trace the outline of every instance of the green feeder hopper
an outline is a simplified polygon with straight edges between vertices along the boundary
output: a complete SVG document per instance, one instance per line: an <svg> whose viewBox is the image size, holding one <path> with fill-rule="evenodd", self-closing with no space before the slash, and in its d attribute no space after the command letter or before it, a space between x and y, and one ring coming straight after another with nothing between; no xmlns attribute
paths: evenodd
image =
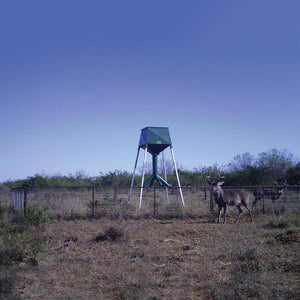
<svg viewBox="0 0 300 300"><path fill-rule="evenodd" d="M175 158L168 127L144 127L141 131L137 155L134 168L128 200L130 202L134 180L135 173L137 165L139 154L141 148L145 150L143 166L141 187L139 205L139 209L141 208L142 196L143 191L143 187L152 186L155 181L161 186L166 186L167 198L168 200L168 192L167 187L171 186L167 181L165 172L165 179L158 175L158 156L162 151L163 165L164 163L164 159L163 152L166 148L170 147L173 162L177 180L182 202L184 207L184 201L181 187L176 164ZM153 173L144 183L146 161L148 151L152 156L152 161ZM163 169L165 170L165 164Z"/></svg>

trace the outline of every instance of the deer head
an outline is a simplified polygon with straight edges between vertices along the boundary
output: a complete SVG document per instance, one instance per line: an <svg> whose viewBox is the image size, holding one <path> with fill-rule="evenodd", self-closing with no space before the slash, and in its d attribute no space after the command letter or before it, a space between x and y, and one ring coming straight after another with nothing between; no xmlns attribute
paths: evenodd
<svg viewBox="0 0 300 300"><path fill-rule="evenodd" d="M208 184L212 185L211 186L212 192L219 195L222 190L221 186L224 182L224 175L219 175L218 180L214 180L209 176L207 176L207 180Z"/></svg>

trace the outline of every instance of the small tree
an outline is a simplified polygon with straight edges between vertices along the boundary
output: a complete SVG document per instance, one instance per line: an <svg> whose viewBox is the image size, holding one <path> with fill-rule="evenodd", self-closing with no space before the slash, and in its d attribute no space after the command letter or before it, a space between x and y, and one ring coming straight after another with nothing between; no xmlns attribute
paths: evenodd
<svg viewBox="0 0 300 300"><path fill-rule="evenodd" d="M249 152L245 152L245 153L234 156L233 160L228 164L228 168L230 171L241 172L247 171L248 168L253 166L255 162L255 158Z"/></svg>
<svg viewBox="0 0 300 300"><path fill-rule="evenodd" d="M292 185L300 185L300 162L293 167L287 170L286 178L288 183Z"/></svg>
<svg viewBox="0 0 300 300"><path fill-rule="evenodd" d="M286 150L271 149L270 151L260 153L257 160L256 167L264 169L267 176L265 184L273 184L274 181L285 181L287 171L293 166L294 162L294 157L291 153Z"/></svg>

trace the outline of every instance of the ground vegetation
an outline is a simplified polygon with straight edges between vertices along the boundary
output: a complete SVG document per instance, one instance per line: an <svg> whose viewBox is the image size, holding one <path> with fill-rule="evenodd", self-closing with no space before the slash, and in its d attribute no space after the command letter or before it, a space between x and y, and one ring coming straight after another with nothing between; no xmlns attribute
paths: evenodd
<svg viewBox="0 0 300 300"><path fill-rule="evenodd" d="M272 150L260 153L256 156L253 156L247 152L242 154L236 155L227 166L221 166L215 165L207 167L196 167L192 170L187 170L183 167L178 169L182 186L197 186L206 185L207 175L213 177L217 177L222 173L226 178L224 186L244 186L284 184L296 185L300 184L300 162L291 153L285 150L270 149ZM65 175L58 175L36 174L25 179L15 180L8 180L0 184L0 190L7 189L14 187L57 186L98 186L111 187L130 186L132 177L132 174L127 171L116 170L105 174L101 173L97 176L92 177L82 171L78 172L74 175L73 174ZM176 186L177 182L173 166L171 161L166 161L168 182ZM135 186L141 183L141 174L138 173L135 179ZM147 173L151 173L151 167L149 164L146 169ZM160 168L160 173L163 174L163 167L161 163Z"/></svg>

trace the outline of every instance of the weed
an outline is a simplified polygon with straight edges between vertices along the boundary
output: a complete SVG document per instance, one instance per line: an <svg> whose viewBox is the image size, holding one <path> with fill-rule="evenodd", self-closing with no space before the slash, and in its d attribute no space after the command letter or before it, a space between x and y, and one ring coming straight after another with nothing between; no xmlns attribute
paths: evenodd
<svg viewBox="0 0 300 300"><path fill-rule="evenodd" d="M99 242L107 240L107 238L105 234L101 233L97 235L92 241Z"/></svg>
<svg viewBox="0 0 300 300"><path fill-rule="evenodd" d="M175 266L177 265L171 264L167 266L162 269L162 275L166 277L168 277L175 276L178 272L178 268Z"/></svg>
<svg viewBox="0 0 300 300"><path fill-rule="evenodd" d="M0 274L0 297L2 294L2 296L10 294L12 290L13 286L13 278L14 280L13 272L11 271L7 271L5 268Z"/></svg>
<svg viewBox="0 0 300 300"><path fill-rule="evenodd" d="M20 262L24 259L25 255L24 250L20 244L20 242L15 238L11 239L5 239L1 246L0 247L0 265L4 266L8 266L11 265L16 262Z"/></svg>
<svg viewBox="0 0 300 300"><path fill-rule="evenodd" d="M284 233L280 234L275 237L275 239L283 244L289 244L297 242L298 244L300 241L300 230L296 231L297 230L289 230Z"/></svg>
<svg viewBox="0 0 300 300"><path fill-rule="evenodd" d="M0 204L0 217L3 215L5 210L4 211L4 206L3 208L1 202Z"/></svg>
<svg viewBox="0 0 300 300"><path fill-rule="evenodd" d="M288 229L292 227L299 227L300 225L300 217L299 213L294 213L292 214L279 217L273 217L267 224L263 225L263 228L268 229Z"/></svg>
<svg viewBox="0 0 300 300"><path fill-rule="evenodd" d="M286 229L290 227L290 222L287 220L276 220L278 221L271 220L270 222L264 225L263 224L263 228L268 229Z"/></svg>
<svg viewBox="0 0 300 300"><path fill-rule="evenodd" d="M255 248L248 248L244 249L241 249L241 251L237 258L240 269L242 272L246 272L248 273L256 271L261 271L264 269L264 265L263 261L258 253L257 249Z"/></svg>
<svg viewBox="0 0 300 300"><path fill-rule="evenodd" d="M140 298L138 294L138 289L130 286L122 285L122 283L116 286L116 294L120 300L139 300Z"/></svg>
<svg viewBox="0 0 300 300"><path fill-rule="evenodd" d="M124 235L124 230L119 227L115 226L111 226L107 228L104 233L100 233L92 240L98 242L107 240L114 241L118 240L119 239Z"/></svg>
<svg viewBox="0 0 300 300"><path fill-rule="evenodd" d="M0 241L0 298L11 299L19 299L19 296L14 291L14 287L13 282L16 276L17 266L22 262L23 265L37 266L38 264L36 256L42 249L43 243L41 235L41 230L40 226L46 222L39 209L35 207L29 207L26 211L25 215L17 211L13 208L10 207L4 211L0 220L0 232L1 236Z"/></svg>
<svg viewBox="0 0 300 300"><path fill-rule="evenodd" d="M98 218L103 218L105 217L112 220L121 219L126 219L131 218L135 209L132 205L124 202L123 203L121 199L117 199L103 198L105 199L101 202L97 200L88 204L89 209L92 211L92 216Z"/></svg>
<svg viewBox="0 0 300 300"><path fill-rule="evenodd" d="M234 289L234 293L235 299L267 299L269 298L265 296L266 294L266 289L263 285L258 282L253 281L252 276L248 276L250 277L245 280L244 280L242 286L241 284L237 285L232 289Z"/></svg>
<svg viewBox="0 0 300 300"><path fill-rule="evenodd" d="M24 218L27 225L32 225L37 226L46 222L46 219L43 217L41 209L36 206L30 206L26 208L26 209Z"/></svg>
<svg viewBox="0 0 300 300"><path fill-rule="evenodd" d="M226 287L223 283L216 281L212 281L208 283L206 287L208 295L207 296L208 299L219 300L235 299L234 295L234 291L230 286L226 285Z"/></svg>
<svg viewBox="0 0 300 300"><path fill-rule="evenodd" d="M29 258L35 258L38 253L42 251L43 247L43 240L41 236L35 236L28 240L29 247L28 248L27 255L31 257Z"/></svg>

